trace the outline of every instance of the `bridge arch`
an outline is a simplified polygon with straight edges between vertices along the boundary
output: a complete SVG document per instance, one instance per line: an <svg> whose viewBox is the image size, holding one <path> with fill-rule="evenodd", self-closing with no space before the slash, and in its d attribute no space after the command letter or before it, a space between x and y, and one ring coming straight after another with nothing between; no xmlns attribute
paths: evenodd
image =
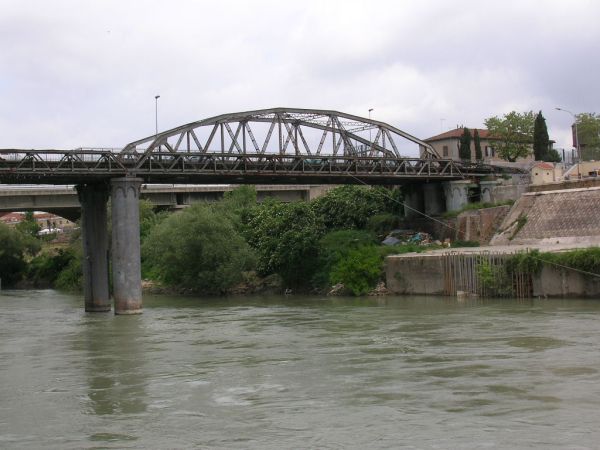
<svg viewBox="0 0 600 450"><path fill-rule="evenodd" d="M224 114L183 125L127 144L122 150L122 154L173 152L245 154L270 154L312 156L366 156L402 158L401 143L408 141L419 146L423 151L426 158L436 159L440 157L430 145L406 132L386 123L341 112L330 110L287 108L275 108Z"/></svg>

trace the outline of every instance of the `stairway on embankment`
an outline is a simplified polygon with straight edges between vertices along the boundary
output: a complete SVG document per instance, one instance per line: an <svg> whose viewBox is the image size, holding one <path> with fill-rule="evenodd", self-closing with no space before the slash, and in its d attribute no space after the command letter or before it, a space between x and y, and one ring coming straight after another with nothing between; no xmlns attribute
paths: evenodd
<svg viewBox="0 0 600 450"><path fill-rule="evenodd" d="M501 245L537 245L572 244L576 247L584 247L594 245L600 245L600 186L591 188L560 190L524 193L513 206L490 243L494 246Z"/></svg>

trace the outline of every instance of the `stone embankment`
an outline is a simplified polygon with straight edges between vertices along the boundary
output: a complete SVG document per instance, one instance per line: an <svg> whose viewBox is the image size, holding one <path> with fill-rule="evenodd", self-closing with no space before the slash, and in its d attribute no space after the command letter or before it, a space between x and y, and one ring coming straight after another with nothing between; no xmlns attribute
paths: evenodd
<svg viewBox="0 0 600 450"><path fill-rule="evenodd" d="M525 193L513 206L501 225L499 232L491 239L491 245L530 245L539 246L559 244L570 244L574 247L586 247L600 244L600 187Z"/></svg>

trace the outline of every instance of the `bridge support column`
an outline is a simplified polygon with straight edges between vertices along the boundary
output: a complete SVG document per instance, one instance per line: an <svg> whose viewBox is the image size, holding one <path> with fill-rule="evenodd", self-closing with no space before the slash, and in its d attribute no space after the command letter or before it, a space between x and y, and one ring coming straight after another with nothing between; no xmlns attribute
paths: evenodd
<svg viewBox="0 0 600 450"><path fill-rule="evenodd" d="M494 181L480 181L480 197L482 202L493 203L495 202L494 188L499 184L498 181L492 180Z"/></svg>
<svg viewBox="0 0 600 450"><path fill-rule="evenodd" d="M82 209L82 233L83 255L82 267L84 284L85 311L92 312L105 312L111 310L108 270L108 243L107 220L107 202L109 193L107 185L101 184L78 185L77 190Z"/></svg>
<svg viewBox="0 0 600 450"><path fill-rule="evenodd" d="M424 201L424 211L426 215L434 216L442 214L445 210L445 204L444 202L442 185L439 183L429 183L423 185Z"/></svg>
<svg viewBox="0 0 600 450"><path fill-rule="evenodd" d="M405 218L409 219L421 217L420 213L424 212L424 198L423 191L421 187L416 185L410 185L403 189L404 203L405 205L404 210L404 214Z"/></svg>
<svg viewBox="0 0 600 450"><path fill-rule="evenodd" d="M444 182L444 189L446 200L446 207L447 211L451 211L458 210L468 203L468 192L470 181L464 180L457 180L457 181Z"/></svg>
<svg viewBox="0 0 600 450"><path fill-rule="evenodd" d="M139 197L142 180L138 178L113 178L111 182L112 232L112 257L113 291L115 306L115 314L138 314L142 312L141 271L139 225Z"/></svg>

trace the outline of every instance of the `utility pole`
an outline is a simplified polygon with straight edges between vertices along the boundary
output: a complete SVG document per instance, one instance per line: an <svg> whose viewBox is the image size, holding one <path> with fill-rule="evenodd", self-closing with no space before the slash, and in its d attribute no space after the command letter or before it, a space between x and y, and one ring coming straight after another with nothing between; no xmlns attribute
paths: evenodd
<svg viewBox="0 0 600 450"><path fill-rule="evenodd" d="M369 130L369 153L372 149L372 128L370 125ZM371 120L371 112L373 111L373 107L368 110L369 116L369 120Z"/></svg>
<svg viewBox="0 0 600 450"><path fill-rule="evenodd" d="M556 110L565 112L569 114L574 118L575 140L576 140L575 144L577 155L577 168L578 178L580 178L580 163L581 159L580 148L580 142L578 134L577 122L577 118L576 115L572 112L568 110L559 107L555 107Z"/></svg>
<svg viewBox="0 0 600 450"><path fill-rule="evenodd" d="M158 100L160 97L160 95L156 95L155 98L155 137L157 136L158 132Z"/></svg>

